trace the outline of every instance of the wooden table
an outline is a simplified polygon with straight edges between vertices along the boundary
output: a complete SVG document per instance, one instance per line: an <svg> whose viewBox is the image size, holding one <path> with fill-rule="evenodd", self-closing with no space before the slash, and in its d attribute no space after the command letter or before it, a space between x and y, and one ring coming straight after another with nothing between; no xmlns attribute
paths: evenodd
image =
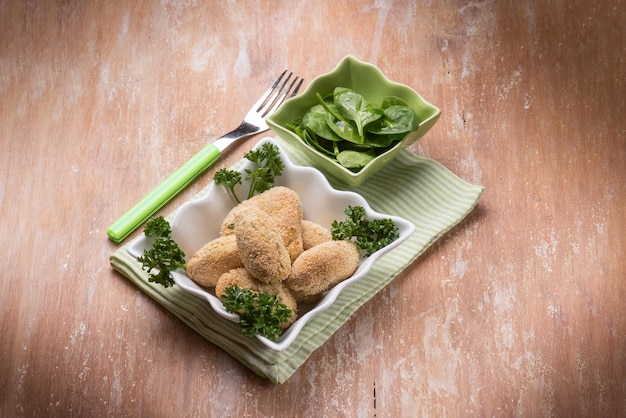
<svg viewBox="0 0 626 418"><path fill-rule="evenodd" d="M4 0L0 2L0 170L2 284L0 332L0 416L300 416L304 417L493 416L626 416L626 87L626 9L623 1L357 1L237 2L183 1L33 2ZM309 80L332 69L348 53L377 65L392 79L410 85L443 110L439 123L411 151L439 161L463 179L487 187L477 208L359 311L285 383L279 386L259 377L217 347L204 340L111 268L107 257L119 247L106 239L106 227L207 142L236 126L249 106L281 69L289 68ZM160 212L169 213L211 181L211 169ZM227 154L216 168L232 165L259 139L258 135Z"/></svg>

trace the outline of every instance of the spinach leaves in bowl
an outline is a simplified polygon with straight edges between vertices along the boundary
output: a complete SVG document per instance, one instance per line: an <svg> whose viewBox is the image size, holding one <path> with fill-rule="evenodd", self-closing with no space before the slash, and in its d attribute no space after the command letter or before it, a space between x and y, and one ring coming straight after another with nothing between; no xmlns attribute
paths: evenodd
<svg viewBox="0 0 626 418"><path fill-rule="evenodd" d="M417 130L419 123L417 115L402 99L394 96L385 97L379 105L369 102L360 94L346 87L336 87L332 93L326 97L316 94L318 104L309 108L302 118L286 126L308 145L334 159L343 166L353 171L358 171L375 158L395 145L410 132Z"/></svg>

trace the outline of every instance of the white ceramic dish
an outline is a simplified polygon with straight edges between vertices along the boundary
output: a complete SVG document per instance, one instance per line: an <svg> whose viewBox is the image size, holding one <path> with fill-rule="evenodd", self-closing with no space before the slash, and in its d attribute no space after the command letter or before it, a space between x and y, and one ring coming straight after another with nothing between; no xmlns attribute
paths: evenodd
<svg viewBox="0 0 626 418"><path fill-rule="evenodd" d="M276 185L286 186L297 192L301 200L305 219L330 228L332 221L345 219L344 210L349 206L364 206L368 219L391 218L399 228L399 238L391 244L368 257L362 258L356 272L349 278L328 291L321 301L314 305L299 307L299 318L275 342L259 335L255 337L264 345L276 351L283 351L293 342L307 322L328 308L342 291L365 275L379 258L395 248L407 239L415 230L415 226L407 220L391 215L378 213L371 208L365 199L356 193L333 189L322 173L314 168L295 165L276 141L270 138L265 138L258 143L255 148L269 141L279 147L285 167L281 176L276 178ZM223 187L211 183L206 194L198 199L188 201L177 210L171 222L173 238L185 253L188 259L206 243L218 237L222 221L235 204L232 198ZM191 280L184 271L172 272L176 284L185 291L206 301L217 314L229 321L238 322L238 316L226 311L221 302L214 294L212 289L203 288ZM128 251L133 257L139 257L151 243L143 235L130 244ZM239 170L245 175L244 170L252 163L246 162ZM240 190L248 190L245 181Z"/></svg>

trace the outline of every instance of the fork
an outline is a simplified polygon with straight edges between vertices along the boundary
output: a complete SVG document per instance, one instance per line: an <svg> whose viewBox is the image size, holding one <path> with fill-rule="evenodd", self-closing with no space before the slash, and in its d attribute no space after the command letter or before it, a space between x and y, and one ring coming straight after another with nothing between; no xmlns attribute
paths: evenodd
<svg viewBox="0 0 626 418"><path fill-rule="evenodd" d="M157 211L188 185L202 173L213 165L224 151L238 140L267 130L266 118L279 108L286 99L295 96L303 83L303 79L285 69L248 112L239 126L235 129L206 146L156 187L134 206L112 224L106 231L110 240L116 243L120 243Z"/></svg>

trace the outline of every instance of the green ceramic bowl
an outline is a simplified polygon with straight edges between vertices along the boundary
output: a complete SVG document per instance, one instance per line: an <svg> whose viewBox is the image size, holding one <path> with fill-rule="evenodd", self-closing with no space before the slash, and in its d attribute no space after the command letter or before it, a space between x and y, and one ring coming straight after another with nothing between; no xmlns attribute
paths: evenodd
<svg viewBox="0 0 626 418"><path fill-rule="evenodd" d="M300 149L310 164L324 173L337 179L350 186L358 186L390 162L398 152L414 143L430 130L440 116L440 110L423 99L416 91L405 85L390 81L376 66L362 61L352 56L346 56L333 71L315 78L310 84L304 93L286 101L267 121L268 125L277 136ZM420 124L418 129L410 133L396 145L370 162L358 172L354 172L342 166L332 159L304 143L297 135L285 126L302 117L310 107L318 103L315 96L317 92L324 96L332 93L335 88L340 86L350 88L359 93L372 103L379 103L387 96L396 96L404 100L417 114Z"/></svg>

